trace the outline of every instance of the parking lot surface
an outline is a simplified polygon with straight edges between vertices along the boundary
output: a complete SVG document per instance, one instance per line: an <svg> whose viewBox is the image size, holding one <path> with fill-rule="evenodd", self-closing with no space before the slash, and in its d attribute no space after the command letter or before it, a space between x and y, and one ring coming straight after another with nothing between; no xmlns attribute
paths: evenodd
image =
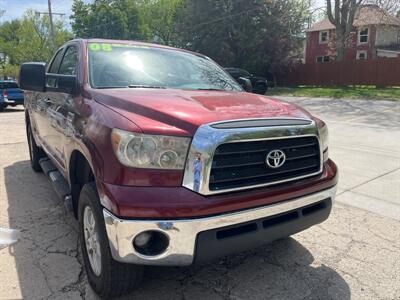
<svg viewBox="0 0 400 300"><path fill-rule="evenodd" d="M340 180L337 200L330 218L322 224L286 239L278 241L257 249L206 264L187 268L148 268L140 288L123 299L351 299L400 299L400 102L295 98L280 98L299 104L327 122L330 129L330 154L340 168ZM57 197L46 176L31 171L25 133L23 109L11 108L0 114L0 227L13 228L21 230L22 239L13 246L0 250L0 299L98 299L87 283L82 265L78 246L76 222Z"/></svg>

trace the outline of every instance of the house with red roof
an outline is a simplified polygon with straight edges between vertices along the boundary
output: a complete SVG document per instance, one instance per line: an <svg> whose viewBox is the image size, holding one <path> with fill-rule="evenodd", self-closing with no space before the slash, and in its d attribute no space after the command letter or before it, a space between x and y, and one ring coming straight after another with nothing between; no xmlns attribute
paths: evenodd
<svg viewBox="0 0 400 300"><path fill-rule="evenodd" d="M361 5L356 13L354 23L354 30L346 43L346 60L355 60L372 59L380 57L396 58L400 59L400 18L395 17L385 10L376 5ZM336 39L335 27L327 18L317 23L307 30L306 47L305 59L306 63L322 63L336 60L335 37Z"/></svg>

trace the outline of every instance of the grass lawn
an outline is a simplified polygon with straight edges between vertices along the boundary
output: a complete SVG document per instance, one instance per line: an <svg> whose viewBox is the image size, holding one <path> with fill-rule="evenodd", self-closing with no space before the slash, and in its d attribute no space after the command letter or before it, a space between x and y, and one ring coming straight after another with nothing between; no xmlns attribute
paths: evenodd
<svg viewBox="0 0 400 300"><path fill-rule="evenodd" d="M286 88L282 87L270 88L267 93L267 95L276 96L288 96L311 97L341 98L354 99L377 99L396 100L400 100L400 87L386 88L377 88L373 86L340 87L321 87L301 86L296 87Z"/></svg>

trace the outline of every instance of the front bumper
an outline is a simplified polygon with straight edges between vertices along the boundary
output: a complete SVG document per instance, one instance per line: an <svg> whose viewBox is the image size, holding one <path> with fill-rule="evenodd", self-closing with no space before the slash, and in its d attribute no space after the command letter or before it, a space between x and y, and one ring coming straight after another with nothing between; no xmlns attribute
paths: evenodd
<svg viewBox="0 0 400 300"><path fill-rule="evenodd" d="M329 215L331 207L336 191L336 186L322 191L301 197L261 207L208 217L199 218L168 220L128 220L118 218L105 209L103 211L106 229L113 258L119 262L147 265L183 266L190 265L195 261L201 261L236 252L231 250L242 251L273 240L293 234L325 220ZM140 254L134 249L133 240L137 234L149 230L161 231L169 238L169 246L163 253L155 256L148 256ZM240 245L238 248L233 245Z"/></svg>

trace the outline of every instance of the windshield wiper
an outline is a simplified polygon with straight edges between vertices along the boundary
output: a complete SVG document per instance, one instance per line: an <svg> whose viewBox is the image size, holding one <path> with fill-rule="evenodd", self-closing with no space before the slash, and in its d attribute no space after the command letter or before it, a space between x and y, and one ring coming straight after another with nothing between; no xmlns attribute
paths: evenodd
<svg viewBox="0 0 400 300"><path fill-rule="evenodd" d="M145 85L134 85L132 84L127 87L132 88L148 88L152 89L150 88L157 89L165 89L167 88L163 86L159 86Z"/></svg>

